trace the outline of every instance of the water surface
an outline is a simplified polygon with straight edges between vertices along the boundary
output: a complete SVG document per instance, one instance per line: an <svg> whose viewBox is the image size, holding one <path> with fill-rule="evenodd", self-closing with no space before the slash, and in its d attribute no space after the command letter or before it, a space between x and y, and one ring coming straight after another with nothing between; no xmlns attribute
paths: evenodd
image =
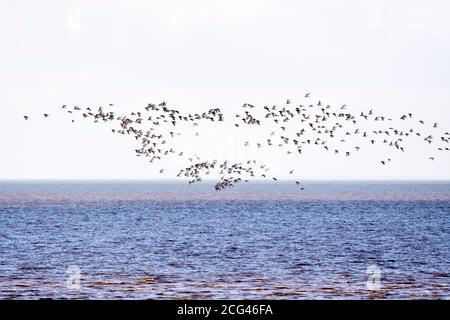
<svg viewBox="0 0 450 320"><path fill-rule="evenodd" d="M191 186L174 182L2 182L0 189L0 299L72 298L130 299L287 299L323 298L328 299L406 298L449 298L450 268L450 182L306 182L302 191L292 182L242 184L224 192L215 192L210 182ZM367 268L375 264L381 272L380 291L366 290ZM80 290L67 287L67 267L76 265L81 271Z"/></svg>

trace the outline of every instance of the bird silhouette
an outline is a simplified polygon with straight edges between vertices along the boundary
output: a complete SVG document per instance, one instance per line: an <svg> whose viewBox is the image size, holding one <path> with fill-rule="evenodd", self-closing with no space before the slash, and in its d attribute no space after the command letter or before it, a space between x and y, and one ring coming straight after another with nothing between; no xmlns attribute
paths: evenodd
<svg viewBox="0 0 450 320"><path fill-rule="evenodd" d="M250 149L269 149L276 147L283 155L302 157L304 149L314 148L346 158L352 158L354 154L350 150L361 152L373 146L383 147L390 152L405 152L409 143L416 144L420 142L434 146L435 150L442 152L449 150L450 135L447 131L439 135L439 126L437 122L432 124L433 134L427 132L424 120L418 120L422 126L420 130L413 127L395 126L396 119L401 121L404 125L413 124L415 116L409 111L397 118L377 113L374 109L359 111L353 114L347 104L335 107L320 100L313 101L308 92L304 98L311 98L309 104L295 104L288 98L285 104L259 107L250 103L244 103L240 112L234 115L234 129L237 136L241 135L240 131L261 127L262 132L245 141L244 146ZM110 123L117 126L108 129L114 134L131 137L138 146L133 148L136 156L147 159L149 163L153 164L173 155L185 160L189 165L178 172L177 177L189 178L189 185L203 181L206 175L221 174L220 181L216 183L215 190L222 190L233 186L238 183L247 182L253 177L267 178L269 169L265 164L257 163L255 159L233 163L227 161L219 162L218 159L202 160L198 155L189 155L185 158L186 150L176 150L174 144L177 137L184 134L187 126L198 127L200 123L216 126L227 119L219 107L196 113L186 113L170 107L167 102L150 103L141 110L135 110L129 113L123 112L120 116L116 115L113 103L109 103L107 108L100 107L96 109L92 107L84 108L77 106L70 107L66 104L60 107L73 117L70 122L74 123L77 115L84 120L90 120L95 123ZM384 158L378 162L385 166L392 160L390 154L388 159ZM200 131L194 131L193 136L200 136ZM289 175L294 175L295 168L289 171ZM29 115L24 115L25 122L30 119ZM48 118L50 113L44 113L44 118ZM272 181L278 181L277 177L272 177ZM164 173L165 167L158 172ZM295 181L298 187L301 182ZM433 155L430 160L436 160Z"/></svg>

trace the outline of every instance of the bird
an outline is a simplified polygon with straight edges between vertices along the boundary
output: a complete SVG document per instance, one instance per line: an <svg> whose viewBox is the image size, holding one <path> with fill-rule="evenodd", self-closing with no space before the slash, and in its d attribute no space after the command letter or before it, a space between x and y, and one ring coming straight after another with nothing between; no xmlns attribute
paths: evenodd
<svg viewBox="0 0 450 320"><path fill-rule="evenodd" d="M354 114L344 103L336 107L319 100L315 103L299 104L291 108L292 101L288 98L285 104L259 107L250 103L243 104L241 111L232 118L241 120L233 125L237 136L242 129L260 128L254 139L245 140L244 147L255 146L259 149L264 147L273 148L275 145L280 153L294 156L302 156L304 149L316 147L335 154L344 154L346 158L352 157L353 153L345 150L354 149L359 152L365 145L372 146L378 141L377 145L391 151L406 152L407 143L417 143L421 140L439 151L450 150L444 143L450 143L450 134L446 132L438 136L440 139L426 131L427 127L422 119L418 122L422 124L420 132L414 128L395 127L395 121L401 120L404 125L416 118L412 113L406 112L399 118L378 114L372 109ZM174 139L183 133L182 129L184 123L196 128L202 121L212 125L228 120L219 108L213 108L196 113L185 113L170 106L167 101L158 104L149 103L141 110L135 110L118 115L114 113L113 103L109 103L106 108L101 107L97 110L93 107L83 108L76 106L69 109L65 103L61 108L71 115L71 122L75 124L76 114L84 121L115 124L109 129L112 133L130 137L138 146L133 149L137 157L146 159L153 164L173 155L186 162L187 167L181 169L177 176L189 178L189 185L203 181L205 176L210 176L216 171L221 177L214 187L217 191L232 187L239 182L247 182L252 177L270 178L269 167L252 159L245 162L232 163L227 160L220 162L216 159L206 160L191 154L184 157L185 150L178 150L184 146L175 144ZM380 161L383 166L390 162L391 158ZM439 130L438 122L429 126ZM386 127L385 121L392 121L389 128ZM364 119L365 124L359 121L358 115ZM294 174L295 168L289 170L289 175ZM25 122L29 120L29 115L24 115ZM355 147L356 139L362 139ZM48 118L50 113L45 113L43 117ZM194 131L194 136L199 136L199 132ZM310 97L310 93L306 93L305 98ZM164 168L158 171L164 174ZM420 140L412 140L420 136ZM271 177L275 181L279 180L275 177ZM298 180L295 185L301 185ZM435 156L428 159L435 160Z"/></svg>

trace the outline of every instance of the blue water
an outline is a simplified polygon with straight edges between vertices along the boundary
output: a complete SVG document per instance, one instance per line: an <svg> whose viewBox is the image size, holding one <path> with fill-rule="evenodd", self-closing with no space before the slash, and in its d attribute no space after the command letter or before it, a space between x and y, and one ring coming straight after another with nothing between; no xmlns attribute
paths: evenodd
<svg viewBox="0 0 450 320"><path fill-rule="evenodd" d="M266 183L252 183L217 193L209 182L192 186L173 182L59 182L2 182L0 188L0 299L68 298L73 299L181 299L185 298L200 299L386 299L449 298L450 286L450 182L305 182L303 192L292 182ZM375 264L382 275L377 290L367 290L367 268ZM67 287L68 267L75 265L80 269L80 288Z"/></svg>

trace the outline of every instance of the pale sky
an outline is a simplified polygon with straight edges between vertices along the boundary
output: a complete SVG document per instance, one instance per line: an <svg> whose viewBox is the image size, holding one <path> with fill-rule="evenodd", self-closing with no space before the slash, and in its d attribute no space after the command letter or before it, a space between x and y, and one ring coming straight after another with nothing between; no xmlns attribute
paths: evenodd
<svg viewBox="0 0 450 320"><path fill-rule="evenodd" d="M311 97L333 105L347 104L350 112L372 109L396 118L409 111L430 123L437 121L443 131L450 131L450 2L446 0L418 1L411 0L385 1L378 0L356 1L233 1L109 1L40 1L0 0L0 151L0 179L131 179L174 178L179 169L188 165L186 160L169 159L166 163L151 165L134 155L133 140L110 134L108 127L85 122L72 123L59 109L62 104L96 107L114 102L117 113L141 109L151 102L157 103L165 100L172 106L188 113L220 107L228 119L232 119L244 102L261 105L283 104L288 97L295 103L303 103L304 93L311 92ZM237 159L243 156L267 162L275 176L288 178L287 169L295 169L295 178L314 179L450 179L450 153L436 153L424 144L412 144L404 154L396 154L391 165L383 168L378 162L387 152L375 148L363 150L352 158L335 157L312 149L300 158L283 156L269 150L254 152L242 149L242 139L251 140L272 129L266 128L246 133L244 138L231 127L204 126L197 141L190 136L176 143L187 153L196 153L208 159L217 157ZM31 115L30 122L23 121L23 114ZM168 168L163 176L158 173L161 167ZM46 120L42 119L43 112L52 115ZM436 161L430 161L428 156L436 156Z"/></svg>

